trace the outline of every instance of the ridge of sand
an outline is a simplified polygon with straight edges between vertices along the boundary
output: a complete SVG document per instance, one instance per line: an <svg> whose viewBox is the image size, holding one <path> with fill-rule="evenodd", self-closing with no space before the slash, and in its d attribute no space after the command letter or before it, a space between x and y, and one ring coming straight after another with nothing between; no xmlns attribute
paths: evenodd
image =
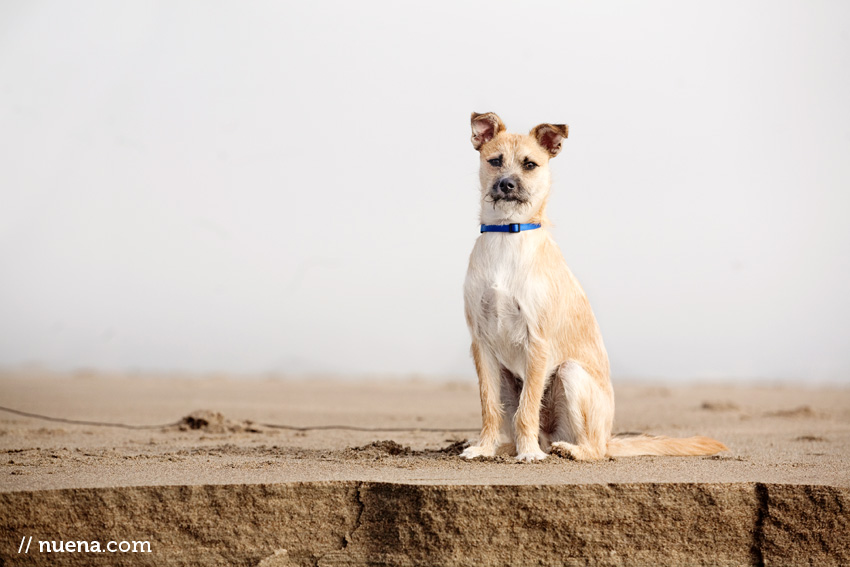
<svg viewBox="0 0 850 567"><path fill-rule="evenodd" d="M0 493L0 532L34 537L37 547L41 541L149 541L150 554L85 554L86 565L179 565L288 567L323 565L435 565L464 567L498 565L847 565L850 561L850 524L847 517L850 489L770 484L642 484L518 486L432 486L361 482L135 487ZM30 565L75 565L81 554L34 552L25 557ZM18 565L22 557L3 549L0 558Z"/></svg>

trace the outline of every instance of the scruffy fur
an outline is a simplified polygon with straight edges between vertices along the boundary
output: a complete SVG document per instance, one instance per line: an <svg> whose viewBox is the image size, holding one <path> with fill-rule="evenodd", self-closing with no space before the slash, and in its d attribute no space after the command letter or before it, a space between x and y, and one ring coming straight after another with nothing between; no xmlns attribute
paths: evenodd
<svg viewBox="0 0 850 567"><path fill-rule="evenodd" d="M507 133L501 119L493 113L472 114L472 145L480 152L481 224L541 223L543 228L515 233L483 232L472 250L464 290L466 320L472 337L471 349L479 381L483 425L479 441L462 452L465 458L513 453L520 462L544 459L551 450L578 460L592 460L614 456L651 455L710 455L727 449L722 443L705 437L678 439L640 435L612 437L614 397L609 375L609 363L601 334L585 293L567 266L547 227L545 212L551 181L548 161L558 154L569 130L566 125L540 124L527 135Z"/></svg>

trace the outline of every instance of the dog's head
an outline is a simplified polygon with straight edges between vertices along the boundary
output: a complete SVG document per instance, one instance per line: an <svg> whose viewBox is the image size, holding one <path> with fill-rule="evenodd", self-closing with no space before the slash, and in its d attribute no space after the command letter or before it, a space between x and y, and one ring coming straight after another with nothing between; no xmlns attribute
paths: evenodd
<svg viewBox="0 0 850 567"><path fill-rule="evenodd" d="M548 162L560 152L562 140L568 136L568 126L560 124L541 124L532 129L528 135L507 133L501 119L494 113L477 114L473 112L471 119L473 147L480 152L481 198L482 202L481 221L486 224L494 224L537 221L541 219L548 196L551 180Z"/></svg>

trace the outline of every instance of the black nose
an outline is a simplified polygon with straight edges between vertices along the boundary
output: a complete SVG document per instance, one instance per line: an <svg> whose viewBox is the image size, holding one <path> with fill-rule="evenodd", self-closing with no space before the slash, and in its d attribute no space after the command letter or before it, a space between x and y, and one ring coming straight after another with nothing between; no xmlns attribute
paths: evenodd
<svg viewBox="0 0 850 567"><path fill-rule="evenodd" d="M499 189L506 193L513 192L516 188L516 184L514 180L510 178L504 178L499 181Z"/></svg>

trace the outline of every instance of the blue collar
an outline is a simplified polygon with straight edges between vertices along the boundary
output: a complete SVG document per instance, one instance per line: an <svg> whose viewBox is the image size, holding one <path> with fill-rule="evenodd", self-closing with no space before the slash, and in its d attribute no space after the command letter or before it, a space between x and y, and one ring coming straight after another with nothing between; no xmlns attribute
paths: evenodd
<svg viewBox="0 0 850 567"><path fill-rule="evenodd" d="M541 223L527 223L523 224L515 223L504 225L488 225L482 224L480 228L480 233L489 232L498 232L517 233L523 231L536 229L541 227Z"/></svg>

